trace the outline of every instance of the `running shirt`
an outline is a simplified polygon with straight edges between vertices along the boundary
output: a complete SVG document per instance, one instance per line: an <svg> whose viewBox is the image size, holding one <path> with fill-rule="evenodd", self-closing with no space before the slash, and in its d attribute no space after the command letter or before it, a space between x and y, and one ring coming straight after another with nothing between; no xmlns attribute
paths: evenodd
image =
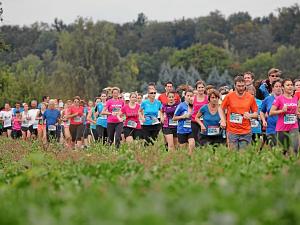
<svg viewBox="0 0 300 225"><path fill-rule="evenodd" d="M187 118L189 119L180 119L178 122L177 129L177 133L180 134L187 134L192 132L191 123L191 118ZM187 103L185 102L181 102L177 107L174 113L175 116L181 116L188 113L192 114L192 110L191 109L189 113L189 107Z"/></svg>
<svg viewBox="0 0 300 225"><path fill-rule="evenodd" d="M205 105L201 107L200 111L203 117L203 121L202 121L206 129L205 133L201 133L208 136L215 136L220 135L220 130L221 132L220 125L220 121L221 119L219 115L218 110L216 113L212 114L209 110L209 109L208 105Z"/></svg>
<svg viewBox="0 0 300 225"><path fill-rule="evenodd" d="M93 120L97 119L95 117L95 107L92 107L91 110L91 119ZM92 129L96 129L96 124L91 122L90 123L90 128Z"/></svg>
<svg viewBox="0 0 300 225"><path fill-rule="evenodd" d="M262 106L262 101L258 99L255 99L256 103L258 107L258 119L252 119L250 120L251 124L251 130L253 134L261 134L262 132L261 126L260 113Z"/></svg>
<svg viewBox="0 0 300 225"><path fill-rule="evenodd" d="M60 118L60 111L56 109L50 110L52 109L46 109L46 110L43 115L43 119L46 120L46 127L49 128L49 126L54 125L57 123L59 118Z"/></svg>
<svg viewBox="0 0 300 225"><path fill-rule="evenodd" d="M167 105L168 101L168 98L166 93L162 93L158 98L158 99L163 105ZM175 103L179 104L181 101L180 97L177 92L176 94L175 92Z"/></svg>
<svg viewBox="0 0 300 225"><path fill-rule="evenodd" d="M204 105L208 104L208 98L206 94L203 101L199 101L197 100L197 96L194 97L193 105L192 120L194 122L195 122L195 118L198 112L201 108Z"/></svg>
<svg viewBox="0 0 300 225"><path fill-rule="evenodd" d="M21 122L22 124L21 120L20 120L15 116L13 116L12 121L12 129L16 131L20 131L21 129Z"/></svg>
<svg viewBox="0 0 300 225"><path fill-rule="evenodd" d="M111 99L106 102L106 107L108 112L113 113L120 112L123 106L124 106L124 102L123 100L115 99ZM119 117L111 114L107 116L107 122L110 123L118 123L120 122Z"/></svg>
<svg viewBox="0 0 300 225"><path fill-rule="evenodd" d="M29 127L30 125L31 118L28 111L27 112L23 111L21 114L22 121L21 126L24 127Z"/></svg>
<svg viewBox="0 0 300 225"><path fill-rule="evenodd" d="M231 133L239 135L240 134L247 134L251 133L251 127L250 120L248 119L244 119L243 116L245 112L257 112L258 108L255 99L250 93L246 92L241 96L238 96L236 92L234 91L226 95L221 105L223 110L227 109L227 131Z"/></svg>
<svg viewBox="0 0 300 225"><path fill-rule="evenodd" d="M29 124L32 125L33 125L33 129L37 129L38 125L38 120L36 119L38 111L40 110L38 109L30 109L28 112L28 113L30 117L30 119Z"/></svg>
<svg viewBox="0 0 300 225"><path fill-rule="evenodd" d="M164 114L164 122L163 127L166 128L175 128L177 127L178 121L173 121L174 114L176 109L178 105L178 104L175 103L174 105L170 105L166 104L162 106L162 111Z"/></svg>
<svg viewBox="0 0 300 225"><path fill-rule="evenodd" d="M141 109L143 110L144 114L145 120L143 124L144 125L155 125L160 123L160 121L158 119L158 112L161 110L162 106L161 102L160 101L155 99L154 102L150 102L150 101L148 98L141 103Z"/></svg>
<svg viewBox="0 0 300 225"><path fill-rule="evenodd" d="M84 111L82 106L77 106L79 107L73 106L71 108L70 106L69 114L71 115L77 113L78 113L78 115L74 117L71 117L70 120L70 124L74 125L78 125L83 123L83 117Z"/></svg>
<svg viewBox="0 0 300 225"><path fill-rule="evenodd" d="M101 113L103 110L105 105L103 103L99 103L97 106L97 111L99 114L98 116L96 125L99 125L105 128L107 128L107 115L101 115Z"/></svg>
<svg viewBox="0 0 300 225"><path fill-rule="evenodd" d="M276 96L272 95L270 96L269 96L263 100L261 108L261 113L262 111L265 115L267 112L267 124L266 133L267 135L272 134L276 134L276 124L278 119L278 115L269 116L270 111Z"/></svg>
<svg viewBox="0 0 300 225"><path fill-rule="evenodd" d="M91 123L87 120L87 116L91 109L91 107L87 107L89 106L85 107L84 108L84 113L83 120L84 124L89 124Z"/></svg>
<svg viewBox="0 0 300 225"><path fill-rule="evenodd" d="M141 129L141 125L139 119L139 113L140 105L138 104L136 104L135 108L131 108L128 103L128 105L123 106L122 111L122 113L126 116L126 120L125 121L124 126L136 129Z"/></svg>
<svg viewBox="0 0 300 225"><path fill-rule="evenodd" d="M286 104L287 108L287 111L278 115L278 120L276 124L276 131L289 131L293 129L298 129L297 110L298 112L298 97L294 96L294 97L290 99L285 97L284 95L281 95L274 100L273 105L277 107L278 110L281 110Z"/></svg>
<svg viewBox="0 0 300 225"><path fill-rule="evenodd" d="M24 110L24 108L18 108L20 109L13 108L13 115L15 116L16 115L16 111L19 111L21 114Z"/></svg>
<svg viewBox="0 0 300 225"><path fill-rule="evenodd" d="M11 110L7 111L1 111L0 113L0 117L2 117L3 123L3 127L5 128L13 126L12 125L12 123L13 111Z"/></svg>

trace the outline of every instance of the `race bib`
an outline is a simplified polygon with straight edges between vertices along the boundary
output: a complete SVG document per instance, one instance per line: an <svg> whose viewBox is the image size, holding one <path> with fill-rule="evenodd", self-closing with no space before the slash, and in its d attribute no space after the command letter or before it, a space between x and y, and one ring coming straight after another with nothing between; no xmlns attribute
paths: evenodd
<svg viewBox="0 0 300 225"><path fill-rule="evenodd" d="M297 118L295 114L285 114L284 117L284 124L289 125L295 124L297 120Z"/></svg>
<svg viewBox="0 0 300 225"><path fill-rule="evenodd" d="M244 117L240 114L232 113L230 115L230 121L231 123L242 124L243 118Z"/></svg>
<svg viewBox="0 0 300 225"><path fill-rule="evenodd" d="M160 123L157 117L151 117L152 123L152 125L155 125Z"/></svg>
<svg viewBox="0 0 300 225"><path fill-rule="evenodd" d="M207 135L209 136L213 136L221 134L220 133L220 127L218 126L208 126L207 129Z"/></svg>
<svg viewBox="0 0 300 225"><path fill-rule="evenodd" d="M82 117L78 116L77 116L74 118L74 122L82 122Z"/></svg>
<svg viewBox="0 0 300 225"><path fill-rule="evenodd" d="M175 121L170 118L169 121L169 126L177 126L178 125L178 121Z"/></svg>
<svg viewBox="0 0 300 225"><path fill-rule="evenodd" d="M56 131L56 126L54 125L49 125L48 127L48 131Z"/></svg>
<svg viewBox="0 0 300 225"><path fill-rule="evenodd" d="M185 120L183 126L185 128L191 128L191 120Z"/></svg>
<svg viewBox="0 0 300 225"><path fill-rule="evenodd" d="M259 126L259 121L255 119L252 119L250 120L251 124L251 128L258 128Z"/></svg>
<svg viewBox="0 0 300 225"><path fill-rule="evenodd" d="M116 107L115 106L112 110L112 112L119 112L120 110L120 108Z"/></svg>
<svg viewBox="0 0 300 225"><path fill-rule="evenodd" d="M134 128L138 127L137 126L137 123L135 121L129 120L127 123L127 127Z"/></svg>
<svg viewBox="0 0 300 225"><path fill-rule="evenodd" d="M99 115L99 117L97 118L103 119L107 119L107 115Z"/></svg>

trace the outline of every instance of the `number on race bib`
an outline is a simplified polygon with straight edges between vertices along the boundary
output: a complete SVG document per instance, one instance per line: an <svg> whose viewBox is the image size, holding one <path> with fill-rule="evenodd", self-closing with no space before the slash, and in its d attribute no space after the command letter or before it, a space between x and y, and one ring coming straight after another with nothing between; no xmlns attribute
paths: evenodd
<svg viewBox="0 0 300 225"><path fill-rule="evenodd" d="M191 120L185 120L183 126L185 128L191 128Z"/></svg>
<svg viewBox="0 0 300 225"><path fill-rule="evenodd" d="M258 120L254 119L252 119L250 120L251 124L251 128L258 128L259 127L259 123Z"/></svg>
<svg viewBox="0 0 300 225"><path fill-rule="evenodd" d="M135 121L129 120L127 123L127 127L134 128L138 127L137 126L137 123Z"/></svg>
<svg viewBox="0 0 300 225"><path fill-rule="evenodd" d="M56 126L54 125L49 125L48 128L49 131L56 131Z"/></svg>
<svg viewBox="0 0 300 225"><path fill-rule="evenodd" d="M289 125L295 124L297 120L297 118L295 114L285 114L284 117L284 124Z"/></svg>
<svg viewBox="0 0 300 225"><path fill-rule="evenodd" d="M213 136L221 134L220 133L220 127L218 126L208 126L207 129L207 135L209 136Z"/></svg>
<svg viewBox="0 0 300 225"><path fill-rule="evenodd" d="M160 123L157 117L151 117L152 123L152 125L155 125Z"/></svg>
<svg viewBox="0 0 300 225"><path fill-rule="evenodd" d="M77 116L74 118L74 122L82 122L82 117L78 116Z"/></svg>
<svg viewBox="0 0 300 225"><path fill-rule="evenodd" d="M231 123L242 124L243 118L244 117L240 114L232 113L230 115L230 121Z"/></svg>
<svg viewBox="0 0 300 225"><path fill-rule="evenodd" d="M175 121L170 118L169 121L169 126L177 126L178 125L178 121Z"/></svg>

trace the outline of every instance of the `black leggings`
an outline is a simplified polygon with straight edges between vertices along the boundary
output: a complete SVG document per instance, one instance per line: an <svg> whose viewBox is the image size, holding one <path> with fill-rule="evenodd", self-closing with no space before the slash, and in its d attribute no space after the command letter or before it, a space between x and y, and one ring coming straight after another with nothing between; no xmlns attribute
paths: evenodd
<svg viewBox="0 0 300 225"><path fill-rule="evenodd" d="M284 153L286 153L290 150L293 150L294 153L297 154L299 150L299 131L298 129L294 129L290 131L278 131L277 134L278 142L281 146L283 149Z"/></svg>
<svg viewBox="0 0 300 225"><path fill-rule="evenodd" d="M160 124L155 124L157 125L143 125L142 128L143 132L143 136L146 141L146 145L150 145L149 144L153 145L155 140L157 139L161 126Z"/></svg>
<svg viewBox="0 0 300 225"><path fill-rule="evenodd" d="M82 141L81 140L83 136L84 126L83 124L79 124L77 125L71 124L69 127L70 133L72 138L72 142L78 141Z"/></svg>
<svg viewBox="0 0 300 225"><path fill-rule="evenodd" d="M123 125L123 123L121 122L119 123L108 123L107 126L108 142L111 146L113 143L115 139L115 144L116 148L120 148L121 136Z"/></svg>
<svg viewBox="0 0 300 225"><path fill-rule="evenodd" d="M196 145L199 146L200 144L200 134L201 128L200 126L197 122L193 122L192 120L191 125L192 131L195 141Z"/></svg>
<svg viewBox="0 0 300 225"><path fill-rule="evenodd" d="M96 126L97 134L97 139L95 136L95 140L101 141L103 145L104 144L105 144L107 140L107 128L104 127L100 125L98 125Z"/></svg>

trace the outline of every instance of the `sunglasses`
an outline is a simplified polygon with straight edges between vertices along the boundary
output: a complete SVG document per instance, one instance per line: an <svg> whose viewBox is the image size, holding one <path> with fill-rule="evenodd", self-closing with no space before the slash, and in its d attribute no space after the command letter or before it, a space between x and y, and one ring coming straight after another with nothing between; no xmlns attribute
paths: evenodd
<svg viewBox="0 0 300 225"><path fill-rule="evenodd" d="M268 75L271 77L281 77L278 75Z"/></svg>
<svg viewBox="0 0 300 225"><path fill-rule="evenodd" d="M156 92L149 92L149 94L156 94Z"/></svg>

